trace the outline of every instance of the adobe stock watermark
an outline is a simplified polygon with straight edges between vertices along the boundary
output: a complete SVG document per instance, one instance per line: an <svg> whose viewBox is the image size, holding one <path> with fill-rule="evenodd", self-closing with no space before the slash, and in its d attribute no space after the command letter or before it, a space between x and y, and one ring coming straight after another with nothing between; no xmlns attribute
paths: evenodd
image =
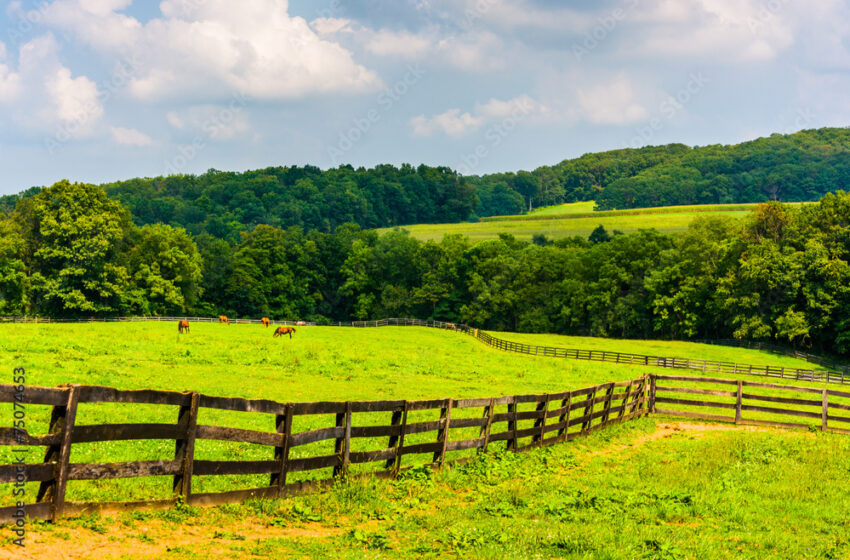
<svg viewBox="0 0 850 560"><path fill-rule="evenodd" d="M388 112L414 87L422 80L426 73L419 65L409 65L404 76L390 87L381 92L376 99L376 106L352 120L348 128L340 131L336 144L327 146L327 153L334 166L341 165L346 154L374 128L382 119L384 114Z"/></svg>
<svg viewBox="0 0 850 560"><path fill-rule="evenodd" d="M455 168L461 175L472 175L481 163L492 155L494 149L501 145L523 120L529 117L535 109L535 104L531 98L523 97L514 101L510 114L504 117L499 121L490 125L484 133L484 141L480 143L471 151L461 155L460 162Z"/></svg>
<svg viewBox="0 0 850 560"><path fill-rule="evenodd" d="M767 25L790 3L790 0L766 0L761 6L755 16L751 16L747 18L746 22L749 29L753 34L758 35L762 33Z"/></svg>
<svg viewBox="0 0 850 560"><path fill-rule="evenodd" d="M593 51L608 39L611 34L638 4L640 0L629 0L625 6L617 8L598 18L597 23L589 30L584 35L580 40L573 43L572 48L572 52L578 61L582 61L585 56Z"/></svg>
<svg viewBox="0 0 850 560"><path fill-rule="evenodd" d="M248 97L246 93L240 92L235 94L229 103L214 114L205 119L200 125L200 133L195 136L191 143L177 146L177 154L164 162L164 175L174 175L182 173L192 161L207 147L210 140L219 137L225 130L229 129L234 122L247 105Z"/></svg>
<svg viewBox="0 0 850 560"><path fill-rule="evenodd" d="M141 58L135 54L118 62L110 78L96 84L97 93L95 99L89 102L71 119L60 125L53 134L45 139L45 147L49 155L53 154L74 138L102 112L104 106L108 104L116 95L128 85L132 78L138 74L142 64Z"/></svg>
<svg viewBox="0 0 850 560"><path fill-rule="evenodd" d="M20 46L34 30L38 26L43 22L47 11L50 5L47 1L42 1L33 9L25 11L21 9L17 14L18 18L14 25L7 27L7 34L10 44L16 46Z"/></svg>
<svg viewBox="0 0 850 560"><path fill-rule="evenodd" d="M28 462L29 448L23 446L27 437L27 412L25 404L26 382L26 372L24 368L18 367L13 370L14 395L13 399L12 420L13 438L16 444L22 447L13 447L12 451L14 456L13 463L15 475L12 493L15 509L12 515L14 522L12 529L15 537L12 542L17 546L24 547L27 531L26 494L27 473L26 466Z"/></svg>
<svg viewBox="0 0 850 560"><path fill-rule="evenodd" d="M678 90L674 96L670 96L660 103L657 115L652 117L646 125L636 128L635 133L629 144L634 149L648 144L655 135L660 130L698 96L710 81L702 72L690 73L689 80L685 86Z"/></svg>

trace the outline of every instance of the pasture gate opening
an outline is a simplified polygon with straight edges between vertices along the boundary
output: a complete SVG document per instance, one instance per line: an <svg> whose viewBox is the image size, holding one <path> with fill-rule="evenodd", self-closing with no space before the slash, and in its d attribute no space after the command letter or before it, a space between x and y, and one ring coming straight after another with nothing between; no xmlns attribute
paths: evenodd
<svg viewBox="0 0 850 560"><path fill-rule="evenodd" d="M775 421L776 415L817 419L817 429L848 434L850 430L835 427L835 423L850 424L850 416L835 413L850 410L850 392L712 378L650 375L627 381L607 383L572 391L488 398L333 402L281 402L152 390L121 390L107 387L68 385L55 388L0 385L0 402L52 406L48 434L36 435L11 427L0 429L0 445L44 448L43 463L0 465L0 483L12 484L21 479L41 483L34 503L23 506L29 518L55 520L62 517L105 510L170 507L180 500L190 505L212 505L243 501L253 497L274 498L322 489L349 476L351 466L377 462L378 470L356 476L395 477L415 457L434 467L470 460L471 456L452 459L451 454L465 450L487 451L501 441L512 452L565 442L612 425L650 414L657 414L787 428L813 428L808 424ZM171 477L173 498L133 502L75 503L65 500L69 482L153 476ZM102 463L71 463L73 444L147 439L173 440L174 457L167 460ZM136 423L85 425L76 423L78 407L92 403L122 403L173 407L175 424L148 424ZM249 443L268 447L268 461L210 461L197 456L196 441L204 439ZM269 432L198 424L199 409L216 409L269 415ZM192 486L193 477L204 475L269 475L266 486L213 493L194 493ZM322 414L334 419L333 425L298 432L293 429L294 419ZM295 456L293 450L319 441L333 441L333 454ZM289 473L316 471L316 480L287 482ZM17 506L0 508L0 523L12 522ZM378 449L362 450L352 445L359 440L382 441ZM477 430L477 438L451 439L464 429ZM385 417L377 426L361 419L377 413ZM429 433L429 442L411 443L413 435ZM425 421L414 415L429 410L437 418ZM708 414L704 410L726 410L728 415ZM764 406L765 402L793 407ZM703 401L681 396L697 395Z"/></svg>

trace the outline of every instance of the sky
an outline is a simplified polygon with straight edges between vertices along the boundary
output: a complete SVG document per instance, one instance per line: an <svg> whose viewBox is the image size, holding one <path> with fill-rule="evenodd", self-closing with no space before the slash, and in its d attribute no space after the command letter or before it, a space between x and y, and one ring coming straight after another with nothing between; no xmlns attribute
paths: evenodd
<svg viewBox="0 0 850 560"><path fill-rule="evenodd" d="M536 168L590 152L680 142L690 145L731 144L771 134L850 123L850 0L183 0L18 0L0 4L0 195L64 179L99 183L135 177L306 164L327 168L345 164L370 167L380 163L446 165L467 175Z"/></svg>

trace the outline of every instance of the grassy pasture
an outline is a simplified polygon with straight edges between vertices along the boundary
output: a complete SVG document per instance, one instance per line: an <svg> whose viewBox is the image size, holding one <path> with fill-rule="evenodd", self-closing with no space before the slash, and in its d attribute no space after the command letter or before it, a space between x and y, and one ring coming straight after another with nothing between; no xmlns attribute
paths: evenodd
<svg viewBox="0 0 850 560"><path fill-rule="evenodd" d="M497 238L500 233L513 234L517 239L530 240L534 234L544 234L551 239L575 236L587 237L597 226L602 225L610 232L617 229L625 233L652 228L665 233L680 233L686 230L690 223L699 216L724 216L739 219L747 215L757 205L749 204L690 206L649 208L599 212L592 212L594 202L581 202L540 208L526 215L489 217L475 223L435 224L417 224L402 227L419 240L440 240L446 234L462 234L475 241ZM391 228L382 228L379 233Z"/></svg>
<svg viewBox="0 0 850 560"><path fill-rule="evenodd" d="M192 508L166 512L132 512L109 518L84 518L31 527L27 552L39 558L81 558L96 556L100 558L336 558L629 559L681 560L703 558L764 559L849 558L850 495L845 491L850 459L850 437L818 433L748 429L744 432L713 424L685 424L654 417L620 425L575 442L524 453L485 456L463 467L448 467L437 473L414 469L397 481L365 481L340 486L327 493L277 501L262 501L202 510ZM12 550L8 538L0 547L0 552Z"/></svg>
<svg viewBox="0 0 850 560"><path fill-rule="evenodd" d="M256 325L192 324L192 334L179 338L172 323L92 324L0 325L0 370L10 373L14 367L26 367L28 385L54 386L63 383L98 384L127 389L149 388L182 391L191 390L217 396L235 396L283 401L460 398L555 392L611 381L637 378L647 372L673 373L663 369L525 356L495 350L459 333L417 327L389 327L377 329L301 327L292 339L272 339L272 330ZM807 363L757 351L679 343L594 341L611 349L678 356L686 352L708 359L807 367ZM171 477L148 477L113 481L70 481L67 498L72 501L135 500L169 497ZM72 463L173 459L174 441L145 441L74 444ZM174 423L177 408L157 405L82 404L78 411L77 424L147 422ZM198 439L195 458L211 460L270 460L271 449L264 446ZM274 432L273 416L201 409L199 424L218 425ZM267 485L267 475L195 477L194 491L205 492ZM30 405L27 420L30 434L46 434L50 408ZM504 338L536 343L576 346L562 337L505 334ZM333 425L332 415L296 419L293 432ZM293 457L334 453L332 440L293 449ZM364 439L357 442L360 450L384 448L387 444ZM388 424L387 414L365 417L366 424ZM424 433L406 443L434 441L435 433ZM291 481L317 477L317 473L293 473ZM0 406L0 418L12 419L10 405ZM410 418L411 422L437 419L424 413ZM0 450L0 460L9 461L9 450ZM41 462L34 449L27 462ZM0 503L8 503L12 493L0 497ZM453 440L474 435L453 433ZM35 484L30 485L28 496L35 496ZM453 458L470 452L454 452Z"/></svg>

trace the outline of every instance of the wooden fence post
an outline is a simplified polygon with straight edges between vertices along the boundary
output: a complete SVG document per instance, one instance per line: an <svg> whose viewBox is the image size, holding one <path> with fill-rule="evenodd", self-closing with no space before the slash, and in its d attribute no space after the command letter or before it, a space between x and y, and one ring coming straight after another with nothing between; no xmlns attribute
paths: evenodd
<svg viewBox="0 0 850 560"><path fill-rule="evenodd" d="M608 421L610 414L610 410L612 402L614 390L615 390L615 384L612 382L606 392L607 397L604 406L604 412L601 421L602 425Z"/></svg>
<svg viewBox="0 0 850 560"><path fill-rule="evenodd" d="M624 392L624 396L621 402L621 408L617 417L620 422L625 415L628 404L629 399L631 395L631 392L634 382L633 380L630 380Z"/></svg>
<svg viewBox="0 0 850 560"><path fill-rule="evenodd" d="M535 420L534 427L539 429L539 433L533 436L533 443L537 443L538 445L542 445L545 433L546 416L548 412L548 408L550 396L546 394L543 401L538 402L536 409L540 414L539 418Z"/></svg>
<svg viewBox="0 0 850 560"><path fill-rule="evenodd" d="M740 424L741 420L742 412L742 386L743 382L739 379L737 383L736 402L736 409L735 424Z"/></svg>
<svg viewBox="0 0 850 560"><path fill-rule="evenodd" d="M823 388L822 395L822 425L821 427L822 431L826 431L828 426L828 390Z"/></svg>
<svg viewBox="0 0 850 560"><path fill-rule="evenodd" d="M401 459L401 448L404 444L404 437L407 423L408 405L408 401L405 401L401 410L393 411L391 419L391 425L395 426L399 426L399 434L390 436L389 443L389 448L395 448L395 456L387 460L385 466L386 469L392 469L393 476L397 476L400 469Z"/></svg>
<svg viewBox="0 0 850 560"><path fill-rule="evenodd" d="M336 438L335 445L335 454L340 458L340 464L334 467L333 474L334 478L346 476L348 471L350 452L351 428L351 401L346 402L345 412L336 414L336 427L340 427L344 428L344 434L342 438Z"/></svg>
<svg viewBox="0 0 850 560"><path fill-rule="evenodd" d="M178 417L178 424L185 425L184 437L175 441L175 460L181 462L180 474L174 475L173 482L173 493L188 503L191 495L191 484L193 473L194 451L197 428L197 420L200 394L194 392L189 395L189 404L180 406Z"/></svg>
<svg viewBox="0 0 850 560"><path fill-rule="evenodd" d="M281 496L286 483L289 457L290 444L292 425L292 409L291 405L285 405L283 414L276 415L276 431L282 435L282 443L281 447L275 447L274 457L280 464L278 472L271 475L270 486L277 486L278 490L278 496Z"/></svg>
<svg viewBox="0 0 850 560"><path fill-rule="evenodd" d="M507 404L508 410L508 430L511 434L510 438L507 441L507 450L515 450L518 448L516 435L517 427L517 421L516 417L517 413L517 406L516 397L513 397L511 401Z"/></svg>
<svg viewBox="0 0 850 560"><path fill-rule="evenodd" d="M489 443L491 429L494 413L495 399L491 398L488 406L485 406L483 415L488 419L484 427L483 425L479 434L479 438L483 436L484 440L483 444L479 451L486 453Z"/></svg>
<svg viewBox="0 0 850 560"><path fill-rule="evenodd" d="M64 507L73 428L74 428L79 397L79 388L69 385L68 396L65 406L53 406L48 434L62 433L61 442L57 445L52 445L47 448L44 463L55 462L53 480L41 482L35 501L40 502L51 501L50 514L52 522L58 520L62 515Z"/></svg>
<svg viewBox="0 0 850 560"><path fill-rule="evenodd" d="M438 431L437 442L441 444L440 449L434 453L432 462L436 463L438 466L442 466L445 460L446 449L449 439L449 433L451 417L451 413L453 404L453 399L450 398L446 400L444 407L441 410L440 420L442 425Z"/></svg>
<svg viewBox="0 0 850 560"><path fill-rule="evenodd" d="M590 428L592 421L590 417L592 415L594 406L594 402L596 395L597 388L595 386L592 391L588 395L586 401L587 403L584 409L584 413L585 419L582 424L581 431L583 433L587 433Z"/></svg>
<svg viewBox="0 0 850 560"><path fill-rule="evenodd" d="M558 431L559 442L563 442L567 441L568 437L570 409L572 403L571 400L572 393L571 392L562 400L561 404L564 409L559 419L559 424L563 426Z"/></svg>
<svg viewBox="0 0 850 560"><path fill-rule="evenodd" d="M656 408L655 404L656 394L656 376L653 374L651 374L650 379L650 390L648 412L651 413L655 413Z"/></svg>

